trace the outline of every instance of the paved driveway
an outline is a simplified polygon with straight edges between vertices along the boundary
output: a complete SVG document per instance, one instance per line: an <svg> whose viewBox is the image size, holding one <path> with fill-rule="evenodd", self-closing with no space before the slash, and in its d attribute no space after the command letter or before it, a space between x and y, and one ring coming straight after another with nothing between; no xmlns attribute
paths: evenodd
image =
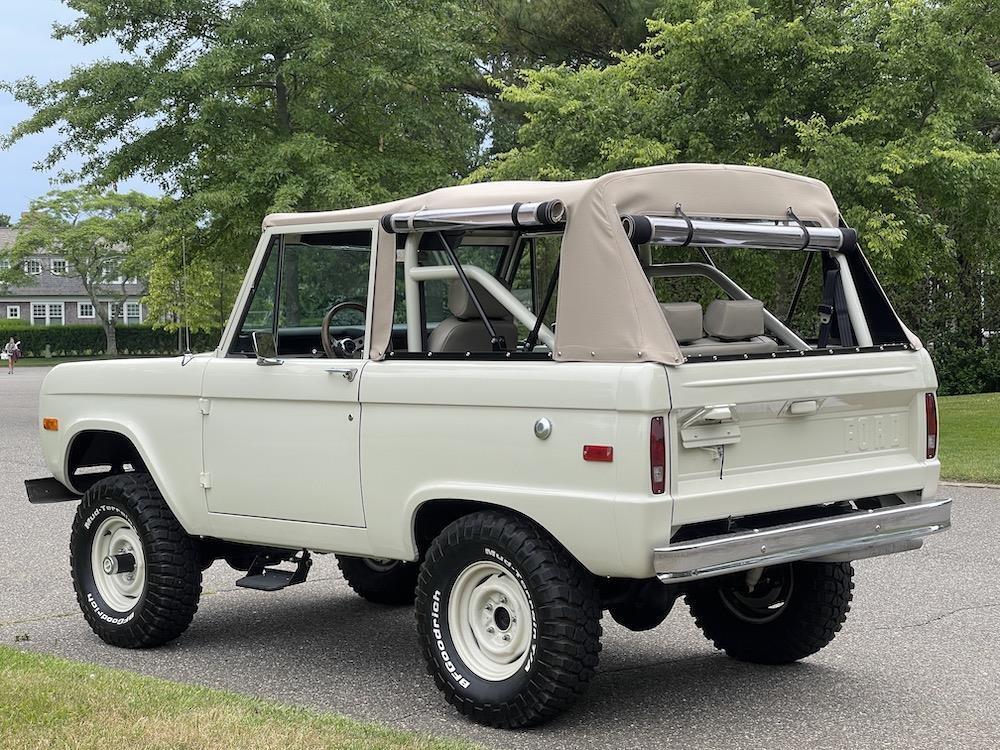
<svg viewBox="0 0 1000 750"><path fill-rule="evenodd" d="M44 370L23 368L13 377L0 374L0 413L2 417L0 519L0 643L12 644L18 635L30 638L21 646L148 674L254 694L410 729L473 739L492 747L557 748L846 748L983 748L1000 746L1000 492L945 487L956 499L953 531L930 540L921 551L857 563L855 603L843 633L821 654L789 667L769 668L737 663L714 651L694 627L683 604L655 632L633 635L606 618L601 667L588 695L571 713L544 727L512 734L487 730L461 719L441 700L423 668L415 642L412 610L371 606L352 594L337 572L333 558L318 558L308 583L273 594L234 589L236 574L220 562L206 573L206 594L191 629L173 645L142 653L111 648L94 637L77 611L68 570L68 542L72 505L30 506L23 497L21 478L45 475L35 437L36 397Z"/></svg>

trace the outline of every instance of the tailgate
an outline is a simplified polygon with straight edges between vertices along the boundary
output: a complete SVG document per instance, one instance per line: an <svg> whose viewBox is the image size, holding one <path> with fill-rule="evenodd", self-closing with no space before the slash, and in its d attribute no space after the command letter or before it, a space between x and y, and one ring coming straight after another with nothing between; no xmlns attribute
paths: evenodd
<svg viewBox="0 0 1000 750"><path fill-rule="evenodd" d="M925 393L936 389L935 376L926 350L749 360L690 363L668 369L672 408L669 416L671 489L674 499L673 526L815 504L916 490L930 498L936 489L939 466L937 459L926 460Z"/></svg>

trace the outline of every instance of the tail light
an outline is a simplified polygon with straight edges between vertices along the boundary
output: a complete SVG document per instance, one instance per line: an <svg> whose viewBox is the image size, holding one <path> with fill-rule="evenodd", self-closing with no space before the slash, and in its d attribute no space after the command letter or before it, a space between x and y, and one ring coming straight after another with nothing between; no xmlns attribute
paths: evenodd
<svg viewBox="0 0 1000 750"><path fill-rule="evenodd" d="M663 417L655 417L651 419L650 432L650 467L651 489L653 494L661 494L665 493L666 475L666 447Z"/></svg>
<svg viewBox="0 0 1000 750"><path fill-rule="evenodd" d="M935 458L937 453L939 432L938 425L938 416L936 402L936 398L934 393L925 393L926 427L926 458L931 459Z"/></svg>

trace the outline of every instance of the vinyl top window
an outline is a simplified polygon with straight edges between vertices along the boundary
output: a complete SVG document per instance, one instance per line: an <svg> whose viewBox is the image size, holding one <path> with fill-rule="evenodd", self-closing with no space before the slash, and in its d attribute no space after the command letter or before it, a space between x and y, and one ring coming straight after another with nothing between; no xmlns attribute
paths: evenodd
<svg viewBox="0 0 1000 750"><path fill-rule="evenodd" d="M65 274L68 270L68 262L64 259L53 259L51 263L51 269L53 274L60 275Z"/></svg>
<svg viewBox="0 0 1000 750"><path fill-rule="evenodd" d="M9 319L20 319L21 315L20 306L16 305L12 306L7 306L6 311L6 317Z"/></svg>
<svg viewBox="0 0 1000 750"><path fill-rule="evenodd" d="M39 261L34 259L30 259L24 262L24 271L30 275L41 275L43 268L42 263Z"/></svg>
<svg viewBox="0 0 1000 750"><path fill-rule="evenodd" d="M78 318L84 319L85 318L95 318L95 310L93 304L89 302L80 302L78 305Z"/></svg>

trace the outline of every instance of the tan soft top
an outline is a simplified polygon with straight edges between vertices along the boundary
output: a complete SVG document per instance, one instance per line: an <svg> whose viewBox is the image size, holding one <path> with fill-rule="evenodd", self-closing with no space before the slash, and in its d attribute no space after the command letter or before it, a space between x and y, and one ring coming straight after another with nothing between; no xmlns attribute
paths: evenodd
<svg viewBox="0 0 1000 750"><path fill-rule="evenodd" d="M831 227L839 225L840 212L828 187L818 180L769 169L726 165L674 164L611 173L594 179L574 181L511 181L460 185L393 202L338 211L267 215L264 228L350 221L379 220L384 214L423 209L458 208L560 199L566 206L568 218L563 242L557 316L555 359L624 362L649 361L676 364L684 359L636 255L621 226L621 214L671 215L678 203L690 217L786 220L789 206L801 220ZM396 240L380 227L379 233L370 356L378 360L384 356L391 329Z"/></svg>

